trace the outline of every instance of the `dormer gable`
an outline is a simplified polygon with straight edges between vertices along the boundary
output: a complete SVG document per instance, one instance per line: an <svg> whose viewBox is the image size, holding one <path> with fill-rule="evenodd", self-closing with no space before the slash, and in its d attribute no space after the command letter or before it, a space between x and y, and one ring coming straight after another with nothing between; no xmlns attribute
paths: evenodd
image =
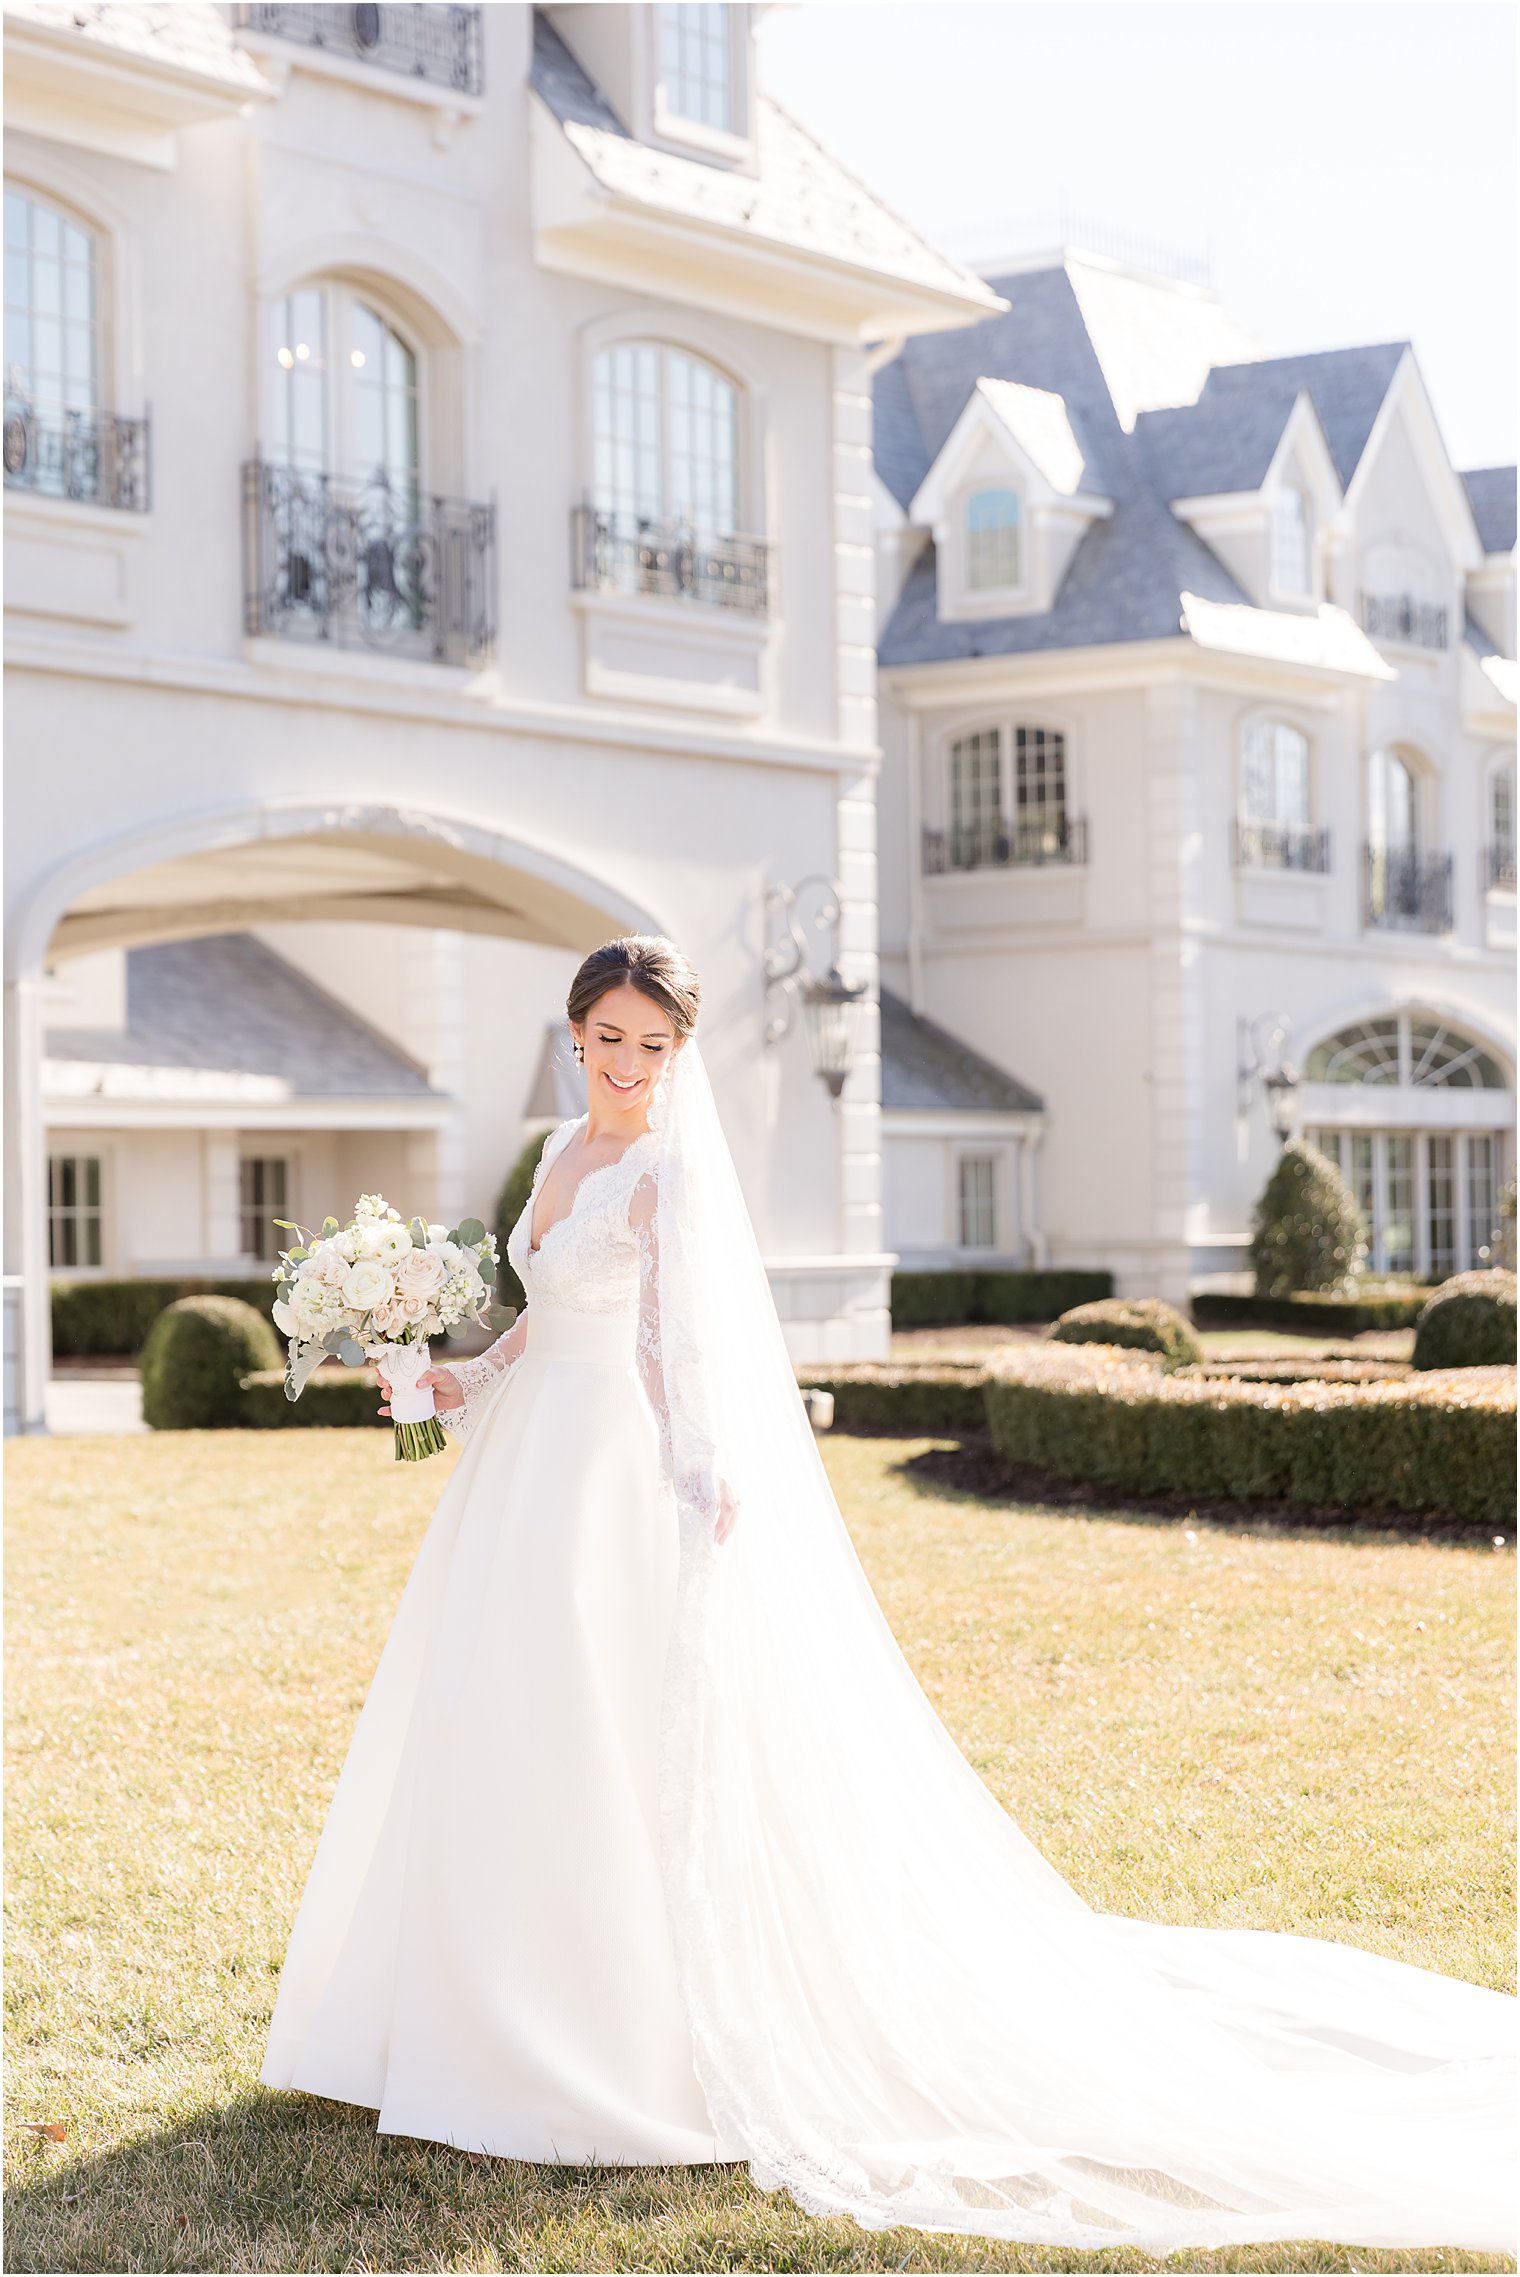
<svg viewBox="0 0 1520 2277"><path fill-rule="evenodd" d="M1451 462L1413 353L1405 353L1347 489L1344 510L1347 603L1381 648L1437 654L1457 647L1468 605L1468 581L1482 576L1485 552L1467 490Z"/></svg>
<svg viewBox="0 0 1520 2277"><path fill-rule="evenodd" d="M1314 612L1327 595L1327 554L1342 503L1341 485L1325 431L1308 388L1299 388L1281 425L1263 473L1248 487L1208 489L1172 497L1171 508L1216 553L1258 607ZM1185 452L1177 453L1183 462L1176 479L1186 481ZM1262 437L1255 446L1259 463Z"/></svg>
<svg viewBox="0 0 1520 2277"><path fill-rule="evenodd" d="M1087 460L1061 395L1021 384L984 377L979 380L908 509L911 522L933 530L939 567L938 610L942 619L1048 613L1080 539L1094 522L1113 514L1113 501L1086 486Z"/></svg>

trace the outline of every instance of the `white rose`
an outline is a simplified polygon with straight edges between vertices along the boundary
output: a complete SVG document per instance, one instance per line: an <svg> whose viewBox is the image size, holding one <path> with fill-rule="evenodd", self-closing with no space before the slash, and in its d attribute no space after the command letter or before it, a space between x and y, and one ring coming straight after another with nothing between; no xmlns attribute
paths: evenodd
<svg viewBox="0 0 1520 2277"><path fill-rule="evenodd" d="M448 1239L448 1229L445 1225L428 1223L426 1229L429 1243L435 1246L446 1244Z"/></svg>
<svg viewBox="0 0 1520 2277"><path fill-rule="evenodd" d="M412 1241L409 1229L404 1224L396 1223L385 1223L381 1226L375 1253L386 1261L394 1264L403 1259L412 1251Z"/></svg>
<svg viewBox="0 0 1520 2277"><path fill-rule="evenodd" d="M391 1300L394 1286L392 1273L388 1265L376 1258L365 1256L349 1268L342 1286L344 1302L357 1312L366 1313Z"/></svg>
<svg viewBox="0 0 1520 2277"><path fill-rule="evenodd" d="M346 1258L335 1238L317 1244L304 1267L306 1276L326 1286L339 1286L345 1278L350 1260Z"/></svg>
<svg viewBox="0 0 1520 2277"><path fill-rule="evenodd" d="M397 1338L406 1324L404 1318L393 1303L387 1303L373 1308L370 1318L372 1330L382 1337Z"/></svg>
<svg viewBox="0 0 1520 2277"><path fill-rule="evenodd" d="M395 1274L398 1291L404 1295L429 1296L442 1285L447 1276L443 1261L435 1251L412 1247L397 1263Z"/></svg>

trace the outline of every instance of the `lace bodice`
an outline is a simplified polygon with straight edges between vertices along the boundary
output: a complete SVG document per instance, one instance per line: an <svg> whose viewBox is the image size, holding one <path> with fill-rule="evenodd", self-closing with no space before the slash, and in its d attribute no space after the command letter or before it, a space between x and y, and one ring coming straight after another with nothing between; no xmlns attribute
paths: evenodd
<svg viewBox="0 0 1520 2277"><path fill-rule="evenodd" d="M525 1351L535 1304L597 1314L639 1311L641 1371L658 1414L664 1408L659 1378L650 1206L629 1206L642 1181L651 1182L658 1141L653 1130L634 1140L617 1159L582 1174L566 1211L546 1229L536 1250L529 1246L538 1195L551 1164L586 1124L585 1114L559 1125L545 1142L525 1205L509 1234L505 1253L523 1285L529 1303L508 1332L477 1359L447 1362L466 1393L465 1408L441 1412L441 1420L461 1438L468 1436L494 1392Z"/></svg>

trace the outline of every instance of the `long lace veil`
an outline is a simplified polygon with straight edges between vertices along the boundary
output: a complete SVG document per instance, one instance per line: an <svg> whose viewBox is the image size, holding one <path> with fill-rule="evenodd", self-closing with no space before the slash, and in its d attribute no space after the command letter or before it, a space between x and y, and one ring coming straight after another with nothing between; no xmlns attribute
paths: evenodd
<svg viewBox="0 0 1520 2277"><path fill-rule="evenodd" d="M669 1911L700 2079L720 2138L766 2188L785 2186L809 2212L1060 2245L1171 2251L1303 2236L1375 2245L1512 2249L1514 2184L1507 2170L1515 2002L1346 1945L1266 1932L1156 1925L1094 1912L1026 1839L959 1752L913 1677L865 1580L815 1445L696 1040L675 1055L656 1102L659 1335L682 1536L680 1592L663 1714L660 1808ZM738 1524L721 1545L714 1540L720 1474L738 1496Z"/></svg>

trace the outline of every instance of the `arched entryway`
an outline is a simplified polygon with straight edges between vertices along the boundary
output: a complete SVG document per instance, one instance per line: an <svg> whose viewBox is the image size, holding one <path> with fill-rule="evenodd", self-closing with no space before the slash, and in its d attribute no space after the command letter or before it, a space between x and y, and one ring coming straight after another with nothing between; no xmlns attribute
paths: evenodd
<svg viewBox="0 0 1520 2277"><path fill-rule="evenodd" d="M397 974L432 941L473 934L579 955L618 931L667 929L660 917L610 880L595 878L526 841L446 815L394 805L310 804L227 809L103 846L45 878L18 915L7 987L10 1112L7 1125L6 1310L7 1429L41 1429L50 1356L49 1284L62 1210L87 1245L92 1207L88 1184L60 1188L78 1154L55 1153L51 1173L41 1076L48 996L57 975L107 951L141 952L211 936L223 943L249 928L394 927Z"/></svg>

